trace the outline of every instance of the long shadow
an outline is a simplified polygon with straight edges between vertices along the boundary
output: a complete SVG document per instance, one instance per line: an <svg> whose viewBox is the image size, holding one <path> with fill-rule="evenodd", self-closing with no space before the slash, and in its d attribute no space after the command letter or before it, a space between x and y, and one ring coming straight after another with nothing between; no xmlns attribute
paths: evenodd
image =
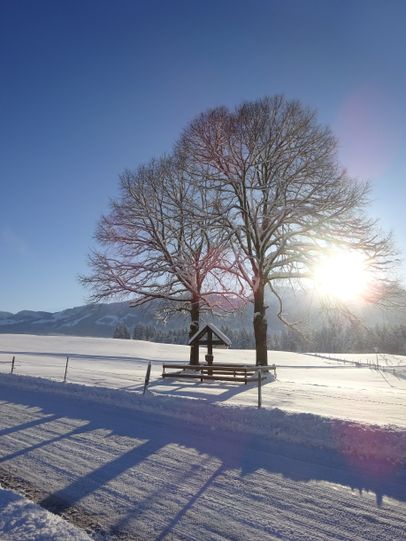
<svg viewBox="0 0 406 541"><path fill-rule="evenodd" d="M0 430L0 437L15 432L27 429L43 424L56 420L59 417L56 415L47 415L47 416L20 424L20 425L10 427Z"/></svg>
<svg viewBox="0 0 406 541"><path fill-rule="evenodd" d="M223 471L236 468L244 476L260 469L270 473L280 474L291 480L306 482L311 480L326 481L362 491L375 492L377 505L381 504L383 496L387 496L406 503L406 471L402 469L387 471L386 475L380 475L385 465L368 461L351 462L339 452L325 451L293 444L266 440L259 436L222 429L220 434L205 425L196 426L182 420L150 413L132 411L89 403L84 407L63 397L53 398L51 403L48 393L41 391L18 391L18 404L43 408L41 414L72 418L85 421L87 424L51 439L21 450L5 458L10 459L80 433L90 432L99 428L110 430L113 434L122 435L147 442L116 457L45 498L41 503L44 507L59 512L65 511L72 507L84 497L96 491L113 479L132 468L163 447L172 444L195 449L200 453L219 460ZM2 396L11 403L16 403L12 389L2 388ZM203 492L214 480L210 478L203 488ZM179 512L179 520L183 515L186 510ZM168 528L174 525L173 520Z"/></svg>
<svg viewBox="0 0 406 541"><path fill-rule="evenodd" d="M131 509L114 524L110 529L109 533L112 535L119 535L126 531L128 520L135 521L140 518L145 511L153 504L154 500L162 494L162 487L157 487L141 500L137 502L136 507ZM186 482L190 482L191 478L193 478L196 473L193 467L193 463L188 470L182 472L176 479L175 481L178 487L179 486ZM210 461L210 457L208 457L199 465L202 467L206 465ZM165 489L170 489L170 486L173 485L173 480L165 484ZM193 498L194 502L198 498Z"/></svg>
<svg viewBox="0 0 406 541"><path fill-rule="evenodd" d="M210 388L207 383L199 383L193 380L180 383L172 381L165 381L157 380L149 383L148 390L152 391L156 391L161 395L166 395L191 398L197 398L206 402L213 402L222 401L239 394L252 388L253 384L228 384L216 382L215 389L223 391L218 394L212 393ZM143 391L144 385L136 385L120 387L120 390L133 391Z"/></svg>
<svg viewBox="0 0 406 541"><path fill-rule="evenodd" d="M212 388L207 385L207 383L198 383L194 381L184 383L183 385L170 383L166 381L167 382L155 382L149 386L151 390L159 390L159 394L193 398L198 398L207 402L214 402L227 400L227 399L240 394L252 388L252 384L228 384L216 382L215 391L221 390L221 392L217 394L212 392ZM167 390L160 389L161 386L169 387Z"/></svg>
<svg viewBox="0 0 406 541"><path fill-rule="evenodd" d="M404 366L400 367L405 369L403 370L398 370L398 366L393 373L388 370L389 372L393 374L393 376L400 380L401 379L406 379L406 367L402 367Z"/></svg>
<svg viewBox="0 0 406 541"><path fill-rule="evenodd" d="M258 383L249 381L246 385L240 382L236 383L229 383L217 381L213 383L215 390L220 390L223 392L215 393L211 392L213 388L210 384L193 381L181 383L165 380L159 380L152 382L149 386L149 390L157 390L160 395L168 395L191 398L197 398L209 403L223 402L252 389L256 389ZM262 387L274 383L274 378L263 381ZM132 386L129 388L122 388L128 390L142 390L143 386ZM170 387L163 390L159 387Z"/></svg>
<svg viewBox="0 0 406 541"><path fill-rule="evenodd" d="M215 470L215 471L200 488L186 504L171 520L170 522L164 529L157 538L157 541L162 541L171 531L187 512L196 502L208 489L212 484L218 476L219 477L224 471L224 466L222 465Z"/></svg>
<svg viewBox="0 0 406 541"><path fill-rule="evenodd" d="M258 384L256 382L252 382L245 385L241 385L239 389L232 385L228 386L224 392L218 395L213 395L207 399L208 401L214 403L227 401L233 397L244 392L252 389L256 389ZM275 379L265 379L262 384L262 388L273 383L274 383Z"/></svg>
<svg viewBox="0 0 406 541"><path fill-rule="evenodd" d="M99 488L142 461L166 444L157 440L158 441L148 441L135 448L134 448L123 454L117 459L105 464L76 480L69 485L43 499L39 504L54 513L61 514L73 505L72 500L75 504Z"/></svg>
<svg viewBox="0 0 406 541"><path fill-rule="evenodd" d="M0 456L0 463L12 460L29 452L37 450L52 444L63 440L79 434L91 431L93 427L91 423L87 423L85 426L81 426L67 432L62 435L57 436L26 447L8 455Z"/></svg>
<svg viewBox="0 0 406 541"><path fill-rule="evenodd" d="M360 491L375 492L377 506L381 507L385 494L402 501L406 501L406 471L401 474L403 482L394 483L392 479L371 478L369 473L354 470L343 458L311 449L301 449L295 459L294 453L288 453L286 445L269 444L257 436L250 436L244 435L236 440L230 441L225 433L225 439L215 445L216 457L221 459L222 463L207 478L193 496L188 499L162 530L156 539L162 541L172 531L185 515L210 488L218 477L230 470L240 470L243 477L259 469L263 469L270 473L278 473L294 481L307 482L313 480L328 481ZM126 531L125 526L127 520L133 520L139 517L153 499L153 495L149 495L142 501L137 501L137 508L131 511L110 528L110 534L119 534ZM196 447L196 442L191 434L189 445ZM373 464L369 463L369 468L373 468ZM251 449L255 449L254 455ZM179 479L180 485L183 480ZM202 449L201 445L197 448Z"/></svg>

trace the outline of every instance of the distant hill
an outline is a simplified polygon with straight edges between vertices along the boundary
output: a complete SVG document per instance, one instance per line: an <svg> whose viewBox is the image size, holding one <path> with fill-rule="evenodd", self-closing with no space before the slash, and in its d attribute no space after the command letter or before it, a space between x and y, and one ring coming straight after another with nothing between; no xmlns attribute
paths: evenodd
<svg viewBox="0 0 406 541"><path fill-rule="evenodd" d="M55 312L23 310L15 314L8 312L0 311L0 333L19 333L45 335L56 334L78 336L112 337L114 330L119 324L124 323L131 334L136 324L149 325L164 332L170 330L184 330L186 335L189 324L187 315L178 315L170 319L167 323L157 320L156 314L160 309L159 303L147 304L137 308L130 307L127 302L116 302L101 304L90 304ZM290 320L302 321L306 328L317 328L320 324L326 311L315 299L309 297L305 292L294 293L288 292L285 296L285 309ZM246 329L250 334L252 329L253 306L249 304L242 311L222 317L211 316L207 314L202 314L200 322L213 322L219 326L225 326L231 329L238 330ZM368 307L357 313L362 322L368 325L375 324L406 324L406 311L384 312L372 307ZM277 304L272 300L269 304L268 315L268 327L269 333L280 333L285 327L277 317Z"/></svg>
<svg viewBox="0 0 406 541"><path fill-rule="evenodd" d="M189 321L186 315L179 315L172 318L166 323L157 320L155 313L159 310L159 305L145 305L141 307L131 307L125 302L103 304L89 304L53 313L49 312L24 310L14 314L7 312L0 312L0 333L18 333L43 335L56 334L78 336L111 337L117 325L124 323L131 333L137 324L147 325L168 330L173 329L188 329ZM238 328L242 328L251 324L251 316L252 307L248 306L243 312L223 318L202 316L203 321L214 321Z"/></svg>
<svg viewBox="0 0 406 541"><path fill-rule="evenodd" d="M112 303L110 304L97 304L85 305L53 313L40 311L32 311L26 310L13 314L5 312L0 312L0 333L57 334L79 336L111 337L115 328L120 322L124 322L130 329L139 322L153 319L153 313L147 308L140 309L130 308L127 303Z"/></svg>

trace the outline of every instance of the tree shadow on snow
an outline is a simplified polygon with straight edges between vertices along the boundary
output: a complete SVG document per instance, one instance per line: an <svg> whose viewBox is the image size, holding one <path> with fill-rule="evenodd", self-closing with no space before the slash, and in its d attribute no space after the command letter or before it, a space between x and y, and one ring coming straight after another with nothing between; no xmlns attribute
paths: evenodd
<svg viewBox="0 0 406 541"><path fill-rule="evenodd" d="M204 382L196 381L196 379L189 379L176 380L176 378L163 379L155 380L149 384L148 389L153 392L162 395L190 398L197 398L209 403L213 403L224 402L245 392L257 389L257 382L249 382L245 384L241 382L236 383L230 382L214 381ZM130 385L119 389L130 391L142 391L145 385ZM274 382L273 376L268 379L263 379L262 388ZM252 405L256 405L256 398L253 398Z"/></svg>
<svg viewBox="0 0 406 541"><path fill-rule="evenodd" d="M51 493L39 503L47 509L61 514L67 511L86 497L105 488L107 484L124 474L130 475L132 470L168 446L176 446L180 449L191 449L199 455L202 465L206 459L216 468L199 469L199 487L163 525L158 539L162 539L172 530L185 514L212 485L218 477L231 470L237 471L240 479L261 469L267 473L281 475L291 480L300 482L325 481L363 492L374 492L378 507L382 504L383 497L387 496L406 503L406 470L387 470L386 475L381 475L385 464L350 461L338 452L324 451L312 448L264 439L259 436L225 430L215 430L210 424L197 426L182 420L155 414L109 407L98 404L74 402L39 391L18 391L18 402L12 389L2 388L2 399L17 404L37 408L31 415L41 417L3 430L0 436L7 438L9 434L28 428L34 428L37 424L69 419L75 420L76 426L68 425L65 432L28 446L19 449L0 459L3 464L44 449L53 444L74 439L77 446L85 446L94 431L102 429L115 436L123 436L134 440L129 449L101 463L99 457L89 457L89 470L86 474L76 477L64 487ZM118 517L110 532L124 531L126 522L135 520L154 503L155 499L164 495L161 486L145 495L135 497L130 501L127 515ZM185 464L185 468L175 481L180 486L196 474L191 464ZM224 394L240 391L238 387L229 388L224 386ZM46 455L52 471L52 455L47 451ZM174 490L173 481L168 481L167 491ZM90 436L82 442L76 438L84 435ZM202 415L204 415L204 403L202 403Z"/></svg>

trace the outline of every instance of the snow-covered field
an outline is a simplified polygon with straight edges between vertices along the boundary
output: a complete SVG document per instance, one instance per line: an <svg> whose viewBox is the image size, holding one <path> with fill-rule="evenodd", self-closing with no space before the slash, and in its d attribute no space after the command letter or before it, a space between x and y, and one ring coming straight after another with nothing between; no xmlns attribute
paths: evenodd
<svg viewBox="0 0 406 541"><path fill-rule="evenodd" d="M160 379L162 362L187 361L187 347L123 340L17 335L0 335L0 480L5 486L26 492L36 502L83 528L96 540L216 540L359 541L403 541L406 524L406 358L380 355L379 370L372 367L377 356L339 356L347 362L292 353L270 352L270 361L277 364L278 379L263 386L263 409L256 409L257 385L168 381ZM253 351L221 350L215 352L215 362L254 362ZM148 361L153 361L150 391L144 397L141 391ZM66 354L69 358L68 384L62 384ZM15 376L9 376L11 356L16 356ZM37 541L66 539L52 536L28 538Z"/></svg>
<svg viewBox="0 0 406 541"><path fill-rule="evenodd" d="M189 351L186 346L150 343L143 341L52 336L46 337L26 335L0 335L0 373L9 373L11 357L16 355L15 374L46 377L61 381L64 375L66 355L69 355L68 382L109 387L131 391L141 391L148 361L152 361L152 368L150 389L151 393L182 397L197 398L212 402L255 406L257 399L256 385L247 386L223 383L204 383L161 380L162 362L187 361ZM270 352L269 362L277 364L277 380L265 385L263 389L263 404L265 408L276 407L292 412L306 412L329 417L383 425L406 427L406 357L379 355L379 370L374 368L377 358L375 354L365 355L339 355L344 360L358 362L360 366L323 357L283 352ZM254 352L250 350L215 350L215 362L254 363Z"/></svg>

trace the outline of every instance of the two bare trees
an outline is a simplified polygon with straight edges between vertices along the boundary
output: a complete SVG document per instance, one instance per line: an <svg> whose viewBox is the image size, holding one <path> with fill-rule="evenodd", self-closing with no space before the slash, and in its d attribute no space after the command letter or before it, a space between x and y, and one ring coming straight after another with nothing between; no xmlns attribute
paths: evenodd
<svg viewBox="0 0 406 541"><path fill-rule="evenodd" d="M82 282L92 287L94 301L118 297L130 297L133 307L155 300L160 300L161 315L176 311L189 313L191 320L189 336L193 336L199 327L200 311L231 307L236 294L223 272L228 266L225 256L227 252L226 232L212 228L210 222L214 207L219 206L216 198L208 198L208 192L197 183L191 182L183 162L178 156L153 161L134 172L127 171L120 177L121 197L111 204L111 213L101 218L95 237L105 249L93 252L89 259L94 274L82 278ZM198 364L198 349L192 347L190 363Z"/></svg>
<svg viewBox="0 0 406 541"><path fill-rule="evenodd" d="M172 157L151 163L134 173L128 172L121 177L121 199L113 203L110 214L101 220L96 237L106 249L91 256L92 275L83 279L94 291L93 299L98 300L124 294L132 297L134 305L154 299L163 299L191 314L191 335L198 327L200 309L236 307L235 299L253 301L257 364L267 364L267 327L265 293L267 286L274 295L282 318L282 299L278 291L279 284L308 278L317 258L330 245L363 252L377 272L382 283L388 285L384 271L394 263L394 253L390 238L380 233L375 224L365 215L369 185L350 179L337 162L336 141L328 129L319 125L314 114L298 103L278 96L244 104L232 111L222 108L210 110L192 121L183 133ZM191 353L191 362L197 362L196 352Z"/></svg>

